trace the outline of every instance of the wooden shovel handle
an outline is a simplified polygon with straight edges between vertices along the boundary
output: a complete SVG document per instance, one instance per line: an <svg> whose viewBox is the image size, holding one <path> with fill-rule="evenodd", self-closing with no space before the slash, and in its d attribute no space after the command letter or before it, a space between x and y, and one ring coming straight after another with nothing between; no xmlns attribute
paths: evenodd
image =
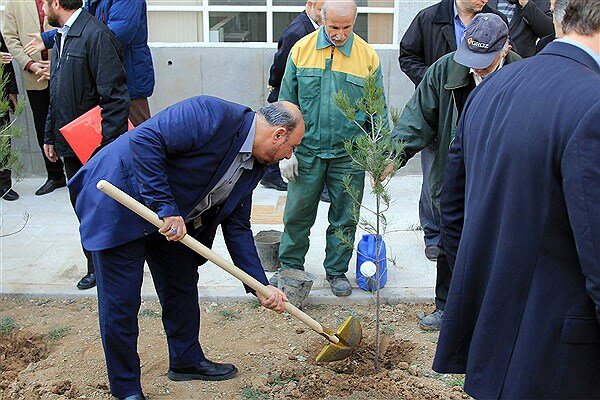
<svg viewBox="0 0 600 400"><path fill-rule="evenodd" d="M233 264L216 253L189 235L185 235L180 241L187 246L205 258L221 268L256 291L266 297L270 297L273 291L245 272L238 268ZM97 188L121 204L157 227L162 227L163 221L159 218L157 214L106 180L100 180L97 185ZM339 338L330 332L326 332L322 325L311 317L287 301L285 304L285 310L294 317L308 326L316 332L325 337L333 343L339 343Z"/></svg>

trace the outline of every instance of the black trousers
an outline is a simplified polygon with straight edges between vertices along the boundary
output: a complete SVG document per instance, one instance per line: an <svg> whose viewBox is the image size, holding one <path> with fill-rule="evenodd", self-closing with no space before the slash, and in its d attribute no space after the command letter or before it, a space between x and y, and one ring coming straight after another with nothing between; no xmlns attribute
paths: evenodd
<svg viewBox="0 0 600 400"><path fill-rule="evenodd" d="M10 188L12 185L11 174L11 170L9 169L3 169L5 170L0 170L0 190L5 191L5 189Z"/></svg>
<svg viewBox="0 0 600 400"><path fill-rule="evenodd" d="M49 102L50 97L48 88L41 90L28 90L27 94L32 111L38 144L41 150L43 160L44 159L48 180L56 180L64 177L63 167L63 163L60 159L54 163L47 159L44 154L43 147L43 143L46 119L48 114Z"/></svg>
<svg viewBox="0 0 600 400"><path fill-rule="evenodd" d="M1 170L0 171L0 189L3 193L4 192L9 188L12 186L11 171L10 169L3 169ZM0 125L3 126L10 122L8 118L0 118ZM9 137L8 139L8 143L9 149L11 145L11 141Z"/></svg>
<svg viewBox="0 0 600 400"><path fill-rule="evenodd" d="M435 297L435 301L436 309L444 310L448 295L452 273L451 269L450 269L446 255L443 252L441 248L441 250L437 260L437 272L436 276Z"/></svg>
<svg viewBox="0 0 600 400"><path fill-rule="evenodd" d="M63 161L67 179L71 179L83 165L80 161L75 155L71 157L64 157ZM93 260L91 252L88 251L82 246L83 251L87 259L87 273L94 273L94 267ZM70 201L72 205L73 209L75 209L76 195L69 189Z"/></svg>

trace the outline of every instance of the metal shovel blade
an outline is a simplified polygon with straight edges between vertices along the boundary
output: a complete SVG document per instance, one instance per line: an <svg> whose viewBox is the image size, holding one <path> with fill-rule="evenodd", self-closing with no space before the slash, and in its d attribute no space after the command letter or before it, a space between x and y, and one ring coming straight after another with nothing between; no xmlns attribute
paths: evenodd
<svg viewBox="0 0 600 400"><path fill-rule="evenodd" d="M332 343L325 346L319 354L316 359L317 362L330 362L342 360L350 356L359 346L362 338L362 329L358 320L354 317L350 316L343 323L335 334L340 339L339 343Z"/></svg>

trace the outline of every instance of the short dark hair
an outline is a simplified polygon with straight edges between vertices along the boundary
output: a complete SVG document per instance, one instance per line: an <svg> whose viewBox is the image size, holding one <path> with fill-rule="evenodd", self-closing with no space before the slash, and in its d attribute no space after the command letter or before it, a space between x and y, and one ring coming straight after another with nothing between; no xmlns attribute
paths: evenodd
<svg viewBox="0 0 600 400"><path fill-rule="evenodd" d="M58 0L59 3L62 8L66 10L75 10L83 7L83 1L81 0ZM47 0L48 4L50 4L52 0Z"/></svg>
<svg viewBox="0 0 600 400"><path fill-rule="evenodd" d="M564 33L567 34L573 31L581 35L590 36L600 31L600 2L597 0L569 0L562 23L562 28Z"/></svg>
<svg viewBox="0 0 600 400"><path fill-rule="evenodd" d="M298 124L299 120L298 116L287 108L286 108L282 102L275 102L261 108L258 113L263 116L269 125L274 126L282 126L287 130L288 134L295 130Z"/></svg>

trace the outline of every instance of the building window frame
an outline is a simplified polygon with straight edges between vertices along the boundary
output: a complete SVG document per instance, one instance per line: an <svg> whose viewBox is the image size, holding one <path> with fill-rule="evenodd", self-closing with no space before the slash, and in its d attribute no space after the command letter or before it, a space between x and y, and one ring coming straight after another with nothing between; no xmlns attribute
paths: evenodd
<svg viewBox="0 0 600 400"><path fill-rule="evenodd" d="M210 5L208 0L202 0L202 4L196 5L155 5L149 4L147 7L148 12L201 12L203 21L202 34L203 41L198 43L218 43L216 42L210 42L210 24L209 20L211 12L241 12L266 13L266 42L243 42L249 43L273 45L277 43L278 38L273 37L273 17L275 13L299 13L304 10L305 6L281 6L273 5L273 0L265 0L266 4L253 6L223 5ZM392 43L377 45L375 46L397 46L399 43L399 1L395 0L392 7L358 7L358 14L389 14L393 15L393 26Z"/></svg>

